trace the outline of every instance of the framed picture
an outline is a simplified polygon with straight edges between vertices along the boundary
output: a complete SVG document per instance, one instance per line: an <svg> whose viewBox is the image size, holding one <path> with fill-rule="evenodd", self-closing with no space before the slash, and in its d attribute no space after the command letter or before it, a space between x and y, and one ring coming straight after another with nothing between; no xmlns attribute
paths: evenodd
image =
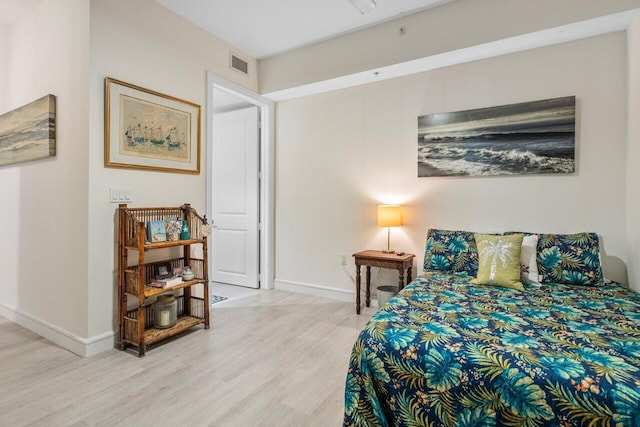
<svg viewBox="0 0 640 427"><path fill-rule="evenodd" d="M200 106L196 104L106 77L105 82L105 167L111 167L194 174L200 174Z"/></svg>
<svg viewBox="0 0 640 427"><path fill-rule="evenodd" d="M52 95L47 95L39 99L16 109L0 115L0 166L30 161L55 156L56 152L56 97Z"/></svg>
<svg viewBox="0 0 640 427"><path fill-rule="evenodd" d="M165 279L171 277L172 273L171 263L166 263L164 264L160 264L156 266L155 277L156 280Z"/></svg>
<svg viewBox="0 0 640 427"><path fill-rule="evenodd" d="M147 240L152 243L162 242L167 241L166 230L166 226L164 221L160 220L152 220L147 223Z"/></svg>
<svg viewBox="0 0 640 427"><path fill-rule="evenodd" d="M575 96L565 97L454 112L427 115L418 117L418 177L519 175L524 174L569 174L575 172Z"/></svg>

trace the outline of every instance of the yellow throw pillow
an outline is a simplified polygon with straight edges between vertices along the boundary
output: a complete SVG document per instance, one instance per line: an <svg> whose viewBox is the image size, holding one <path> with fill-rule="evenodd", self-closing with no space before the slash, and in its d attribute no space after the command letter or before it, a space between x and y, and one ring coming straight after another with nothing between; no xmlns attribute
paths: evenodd
<svg viewBox="0 0 640 427"><path fill-rule="evenodd" d="M479 256L479 265L477 277L470 282L476 284L501 286L519 290L525 290L520 280L520 259L522 243L524 236L523 234L506 235L496 235L474 234Z"/></svg>

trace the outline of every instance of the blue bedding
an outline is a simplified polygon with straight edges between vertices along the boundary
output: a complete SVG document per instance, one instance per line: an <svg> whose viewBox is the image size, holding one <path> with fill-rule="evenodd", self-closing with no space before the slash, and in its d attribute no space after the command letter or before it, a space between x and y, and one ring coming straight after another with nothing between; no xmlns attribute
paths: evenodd
<svg viewBox="0 0 640 427"><path fill-rule="evenodd" d="M369 321L354 345L346 381L344 426L565 426L576 425L605 426L640 426L640 295L616 283L598 287L552 284L528 285L523 292L505 288L469 284L467 277L433 272L415 280Z"/></svg>

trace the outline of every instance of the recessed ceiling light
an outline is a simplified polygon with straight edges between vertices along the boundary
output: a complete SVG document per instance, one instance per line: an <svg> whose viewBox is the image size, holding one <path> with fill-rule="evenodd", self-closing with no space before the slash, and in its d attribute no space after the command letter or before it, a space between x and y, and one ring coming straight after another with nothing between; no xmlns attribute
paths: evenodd
<svg viewBox="0 0 640 427"><path fill-rule="evenodd" d="M376 8L377 4L376 4L375 0L349 0L349 1L361 14L365 14L371 11Z"/></svg>

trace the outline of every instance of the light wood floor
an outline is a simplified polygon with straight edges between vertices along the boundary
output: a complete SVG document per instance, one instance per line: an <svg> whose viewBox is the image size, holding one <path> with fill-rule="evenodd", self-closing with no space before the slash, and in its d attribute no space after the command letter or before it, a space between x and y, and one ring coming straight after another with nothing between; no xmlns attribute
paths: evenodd
<svg viewBox="0 0 640 427"><path fill-rule="evenodd" d="M212 308L212 328L207 331L200 329L151 349L143 359L114 349L91 358L80 358L0 316L0 426L234 426L341 426L343 411L344 382L351 348L359 332L374 312L374 308L363 309L363 315L355 316L355 304L272 289Z"/></svg>

